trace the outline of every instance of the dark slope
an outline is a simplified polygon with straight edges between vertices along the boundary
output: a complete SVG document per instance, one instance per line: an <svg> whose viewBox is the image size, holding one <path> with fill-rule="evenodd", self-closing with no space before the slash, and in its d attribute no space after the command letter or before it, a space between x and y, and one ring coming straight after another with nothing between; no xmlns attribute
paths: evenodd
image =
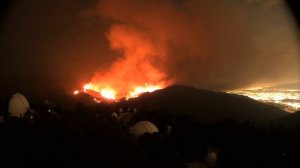
<svg viewBox="0 0 300 168"><path fill-rule="evenodd" d="M276 107L265 104L254 100L244 96L242 96L220 92L213 92L213 91L197 89L189 86L178 85L174 85L164 89L158 90L154 92L144 94L137 98L131 99L126 102L126 106L133 108L135 107L139 109L153 110L154 111L162 110L170 112L176 115L186 114L190 115L197 120L202 121L219 121L228 118L234 119L240 121L249 120L253 120L257 122L262 122L272 120L276 118L282 117L288 114L288 113Z"/></svg>
<svg viewBox="0 0 300 168"><path fill-rule="evenodd" d="M299 111L292 113L286 116L279 118L276 119L269 122L270 127L271 126L274 126L279 127L285 129L299 129L300 127L300 111Z"/></svg>

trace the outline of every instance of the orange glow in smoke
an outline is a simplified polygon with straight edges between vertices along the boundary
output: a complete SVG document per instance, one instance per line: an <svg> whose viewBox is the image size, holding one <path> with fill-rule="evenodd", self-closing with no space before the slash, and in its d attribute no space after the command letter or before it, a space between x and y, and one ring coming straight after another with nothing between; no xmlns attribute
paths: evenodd
<svg viewBox="0 0 300 168"><path fill-rule="evenodd" d="M111 100L115 100L123 98L129 98L136 97L145 92L151 92L165 87L171 83L164 71L164 66L167 62L166 57L167 53L168 53L164 45L162 45L149 36L149 32L122 24L114 24L107 35L107 37L110 42L110 46L112 49L122 53L122 56L119 57L107 67L104 67L95 74L90 82L84 85L83 90L86 93L99 98L103 98Z"/></svg>

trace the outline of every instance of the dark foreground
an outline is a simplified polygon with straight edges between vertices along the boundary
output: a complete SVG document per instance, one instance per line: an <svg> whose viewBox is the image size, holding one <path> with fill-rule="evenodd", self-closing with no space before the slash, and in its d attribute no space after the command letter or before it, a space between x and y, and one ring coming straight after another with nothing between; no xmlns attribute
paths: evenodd
<svg viewBox="0 0 300 168"><path fill-rule="evenodd" d="M135 113L129 112L126 118L116 119L108 111L85 107L82 103L77 105L73 110L63 110L45 105L38 106L35 111L27 114L21 119L6 116L0 125L1 167L29 166L34 167L118 167L127 168L178 167L187 167L187 162L195 162L206 163L205 157L208 151L213 151L218 155L217 162L213 167L241 167L245 168L262 167L294 167L300 166L300 124L287 128L279 124L268 124L258 126L253 122L246 121L239 123L229 119L215 123L205 124L194 120L188 115L174 115L167 111L154 111L140 110ZM128 133L129 127L141 120L148 120L155 124L161 133L145 134L138 139ZM171 132L166 127L172 126Z"/></svg>

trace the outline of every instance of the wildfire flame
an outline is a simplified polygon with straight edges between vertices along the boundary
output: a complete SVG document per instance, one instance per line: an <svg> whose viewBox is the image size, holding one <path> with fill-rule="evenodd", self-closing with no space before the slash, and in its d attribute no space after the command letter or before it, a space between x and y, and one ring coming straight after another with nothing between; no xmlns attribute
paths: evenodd
<svg viewBox="0 0 300 168"><path fill-rule="evenodd" d="M114 89L108 88L103 88L105 89L101 89L100 94L104 97L108 99L116 99L116 93Z"/></svg>
<svg viewBox="0 0 300 168"><path fill-rule="evenodd" d="M84 92L91 95L95 97L101 97L110 100L116 100L124 97L122 96L124 95L119 95L118 97L118 92L114 89L110 87L103 88L99 88L95 85L90 83L83 85L83 92ZM129 91L126 96L123 96L127 99L137 97L143 93L150 92L152 92L159 89L161 89L164 87L157 85L149 85L145 84L145 86L138 86ZM73 93L76 95L81 91L76 90Z"/></svg>
<svg viewBox="0 0 300 168"><path fill-rule="evenodd" d="M116 98L116 91L113 89L109 87L105 88L101 88L101 89L97 87L97 86L90 83L83 85L83 91L95 97L97 97L101 96L106 99L110 99L115 100Z"/></svg>
<svg viewBox="0 0 300 168"><path fill-rule="evenodd" d="M111 25L111 26L107 34L107 37L110 43L110 48L122 54L122 55L116 58L108 67L104 67L100 70L96 72L91 81L83 86L83 91L95 97L108 99L109 100L117 100L121 98L129 98L136 97L145 92L151 92L165 87L173 82L166 74L165 70L165 66L168 62L167 58L168 54L167 41L158 37L155 31L150 31L142 26L131 25L126 22L119 22Z"/></svg>
<svg viewBox="0 0 300 168"><path fill-rule="evenodd" d="M143 93L148 92L152 92L156 90L163 88L159 86L146 86L144 87L137 87L132 91L130 91L127 97L127 98L131 98L136 97Z"/></svg>

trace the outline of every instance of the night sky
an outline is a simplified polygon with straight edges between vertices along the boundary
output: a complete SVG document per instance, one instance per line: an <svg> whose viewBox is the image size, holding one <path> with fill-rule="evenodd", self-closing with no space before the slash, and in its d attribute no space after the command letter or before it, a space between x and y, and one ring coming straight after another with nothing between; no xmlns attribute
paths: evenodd
<svg viewBox="0 0 300 168"><path fill-rule="evenodd" d="M0 96L18 92L39 96L61 92L68 93L90 81L95 75L107 71L116 60L122 59L128 46L117 47L112 35L116 27L123 27L129 35L134 35L141 39L151 44L153 50L146 55L150 63L166 74L166 78L174 83L188 84L196 87L217 90L235 89L263 84L279 84L299 81L299 30L290 12L283 1L279 0L181 0L154 0L150 1L130 0L35 0L6 0L1 3L0 52L0 62L1 66L0 77ZM129 47L139 47L140 45L129 45Z"/></svg>

